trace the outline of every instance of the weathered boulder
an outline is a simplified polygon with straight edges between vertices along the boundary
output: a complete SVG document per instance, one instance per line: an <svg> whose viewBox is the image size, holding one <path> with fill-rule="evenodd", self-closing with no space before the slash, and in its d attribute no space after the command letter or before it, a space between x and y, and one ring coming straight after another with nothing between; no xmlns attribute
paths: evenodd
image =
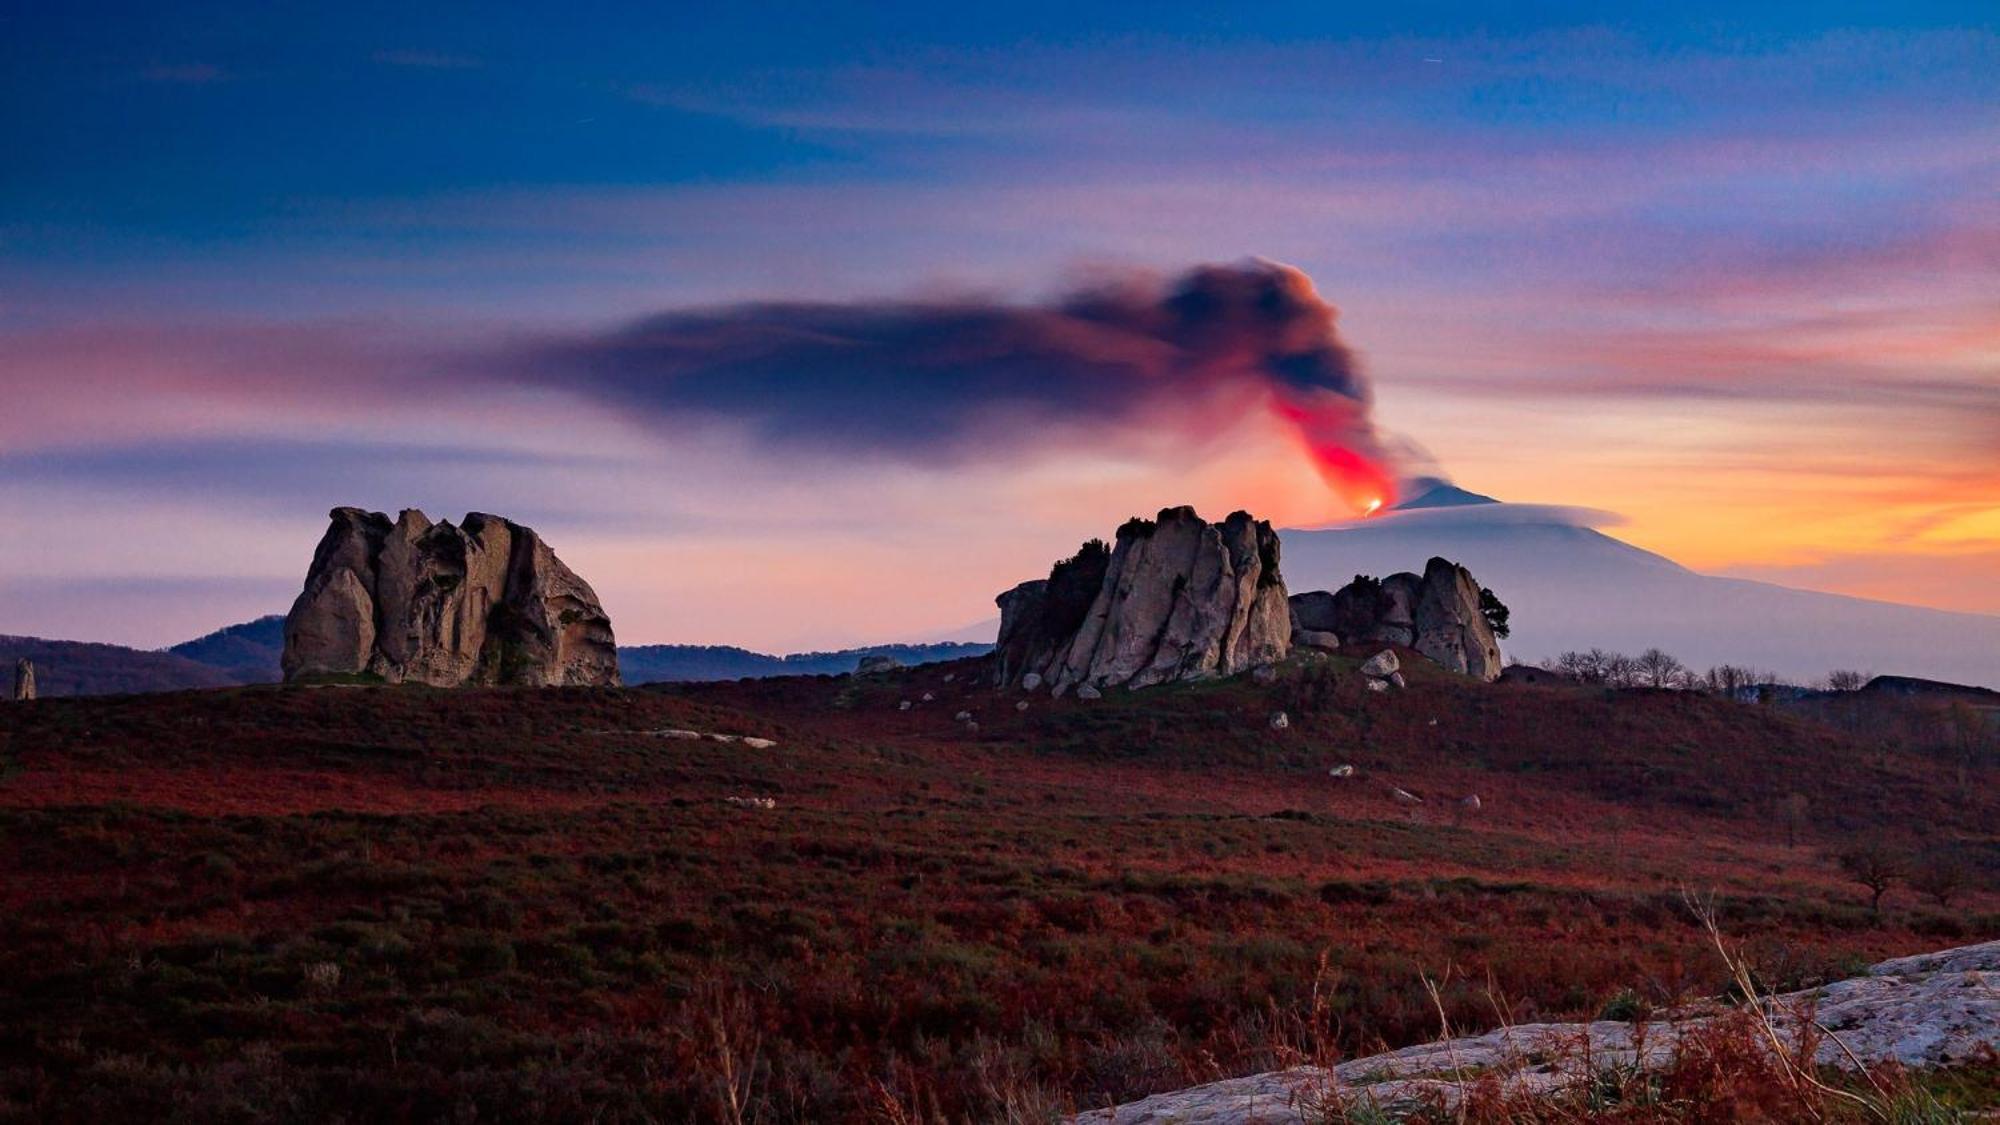
<svg viewBox="0 0 2000 1125"><path fill-rule="evenodd" d="M1203 520L1189 507L1162 510L1155 521L1131 519L1118 531L1113 548L1092 540L1075 556L1056 565L1048 579L1018 586L996 598L1002 612L995 676L1002 685L1023 683L1030 675L1042 677L1057 695L1079 685L1140 687L1233 674L1285 657L1290 649L1290 614L1279 562L1279 540L1268 524L1239 511L1216 525Z"/></svg>
<svg viewBox="0 0 2000 1125"><path fill-rule="evenodd" d="M1368 658L1359 669L1365 675L1384 679L1400 670L1400 659L1394 651L1386 649Z"/></svg>
<svg viewBox="0 0 2000 1125"><path fill-rule="evenodd" d="M421 511L405 510L393 523L383 514L339 507L317 549L301 593L286 620L282 667L286 680L333 675L366 674L391 682L540 686L613 685L619 683L615 642L609 619L590 586L564 564L534 531L499 517L473 512L458 526L430 521Z"/></svg>
<svg viewBox="0 0 2000 1125"><path fill-rule="evenodd" d="M35 668L33 662L26 658L20 658L16 664L13 688L13 700L18 701L30 701L36 699L37 695Z"/></svg>
<svg viewBox="0 0 2000 1125"><path fill-rule="evenodd" d="M1442 558L1430 558L1422 575L1400 573L1377 579L1361 576L1335 593L1313 592L1291 598L1291 611L1301 630L1331 632L1349 643L1381 643L1410 648L1447 669L1490 682L1500 677L1503 666L1497 640L1481 607L1481 588L1469 571Z"/></svg>

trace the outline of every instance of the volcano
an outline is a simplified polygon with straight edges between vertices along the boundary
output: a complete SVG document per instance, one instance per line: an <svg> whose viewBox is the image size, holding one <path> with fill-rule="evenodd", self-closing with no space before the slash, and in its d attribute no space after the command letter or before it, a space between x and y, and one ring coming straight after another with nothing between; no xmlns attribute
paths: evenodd
<svg viewBox="0 0 2000 1125"><path fill-rule="evenodd" d="M1597 647L1634 653L1658 646L1698 669L1727 662L1811 680L1839 667L2000 687L2000 617L1937 610L1702 574L1590 527L1590 514L1560 507L1507 503L1434 479L1409 489L1411 497L1375 517L1318 527L1281 530L1285 574L1292 590L1337 589L1359 573L1378 576L1416 567L1435 554L1462 564L1512 608L1513 635L1503 646L1512 660L1533 663L1567 650Z"/></svg>

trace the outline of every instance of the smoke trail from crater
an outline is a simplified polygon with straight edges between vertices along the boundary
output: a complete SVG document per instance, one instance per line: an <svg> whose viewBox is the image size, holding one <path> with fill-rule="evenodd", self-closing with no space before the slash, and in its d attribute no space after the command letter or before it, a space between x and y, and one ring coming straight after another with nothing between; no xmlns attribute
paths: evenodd
<svg viewBox="0 0 2000 1125"><path fill-rule="evenodd" d="M1395 499L1393 459L1371 421L1371 386L1336 329L1337 312L1296 268L1255 259L1237 264L1201 266L1169 280L1127 274L1039 305L973 301L750 304L656 315L602 334L545 340L505 358L501 368L510 378L569 389L667 421L695 424L708 417L732 420L772 445L945 464L1038 452L1054 445L1139 432L1198 440L1255 410L1271 411L1288 423L1301 448L1352 510Z"/></svg>

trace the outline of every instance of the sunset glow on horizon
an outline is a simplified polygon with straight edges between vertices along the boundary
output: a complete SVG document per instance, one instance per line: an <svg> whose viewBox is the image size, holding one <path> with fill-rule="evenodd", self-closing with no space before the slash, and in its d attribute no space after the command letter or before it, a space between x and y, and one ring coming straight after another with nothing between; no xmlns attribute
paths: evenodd
<svg viewBox="0 0 2000 1125"><path fill-rule="evenodd" d="M499 512L536 527L600 589L624 639L801 648L940 635L993 617L992 596L1134 515L1185 502L1301 526L1394 513L1410 480L1434 475L1496 498L1617 512L1609 534L1702 571L1961 611L2000 615L2000 118L2000 29L1955 7L1759 15L1721 6L1608 21L1591 12L1289 10L1237 15L955 12L908 6L773 19L721 12L324 14L214 4L166 13L137 5L25 10L10 22L0 205L0 632L159 645L289 605L329 506Z"/></svg>

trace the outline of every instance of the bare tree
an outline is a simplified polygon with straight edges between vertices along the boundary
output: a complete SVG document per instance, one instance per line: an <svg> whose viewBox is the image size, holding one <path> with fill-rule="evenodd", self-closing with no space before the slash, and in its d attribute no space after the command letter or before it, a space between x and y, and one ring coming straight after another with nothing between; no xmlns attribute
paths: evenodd
<svg viewBox="0 0 2000 1125"><path fill-rule="evenodd" d="M1879 918L1881 902L1887 891L1896 883L1904 879L1908 872L1908 860L1901 851L1877 839L1858 843L1840 851L1835 857L1839 867L1849 878L1869 891L1871 912Z"/></svg>
<svg viewBox="0 0 2000 1125"><path fill-rule="evenodd" d="M1634 661L1634 676L1638 685L1655 688L1677 688L1684 685L1688 670L1679 660L1656 647L1648 649Z"/></svg>
<svg viewBox="0 0 2000 1125"><path fill-rule="evenodd" d="M1838 692L1848 692L1857 691L1873 678L1869 673L1850 669L1842 669L1829 672L1825 681L1827 690Z"/></svg>
<svg viewBox="0 0 2000 1125"><path fill-rule="evenodd" d="M1629 688L1635 686L1638 681L1637 663L1632 658L1620 653L1603 653L1603 683L1615 688ZM1600 651L1593 649L1594 654Z"/></svg>

